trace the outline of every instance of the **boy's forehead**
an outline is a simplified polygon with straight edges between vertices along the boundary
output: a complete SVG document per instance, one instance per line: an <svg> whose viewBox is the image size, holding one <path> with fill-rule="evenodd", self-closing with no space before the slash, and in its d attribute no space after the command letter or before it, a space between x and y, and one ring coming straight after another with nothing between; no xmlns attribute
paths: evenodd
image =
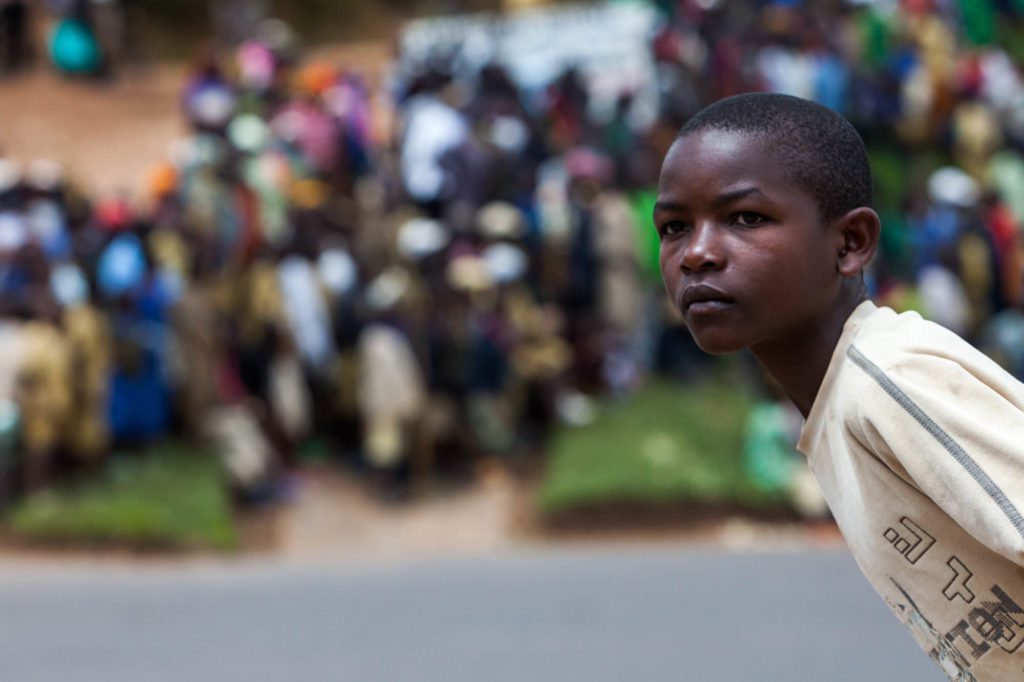
<svg viewBox="0 0 1024 682"><path fill-rule="evenodd" d="M748 131L713 128L706 128L691 132L675 140L666 159L666 163L672 157L688 158L692 163L698 156L703 163L712 160L720 162L734 161L741 163L748 161L751 156L761 157L773 151L762 135Z"/></svg>
<svg viewBox="0 0 1024 682"><path fill-rule="evenodd" d="M707 128L688 133L674 142L664 160L659 181L659 193L676 188L679 183L704 185L709 182L719 186L747 181L759 184L778 180L787 170L774 145L762 135L754 132L713 128Z"/></svg>

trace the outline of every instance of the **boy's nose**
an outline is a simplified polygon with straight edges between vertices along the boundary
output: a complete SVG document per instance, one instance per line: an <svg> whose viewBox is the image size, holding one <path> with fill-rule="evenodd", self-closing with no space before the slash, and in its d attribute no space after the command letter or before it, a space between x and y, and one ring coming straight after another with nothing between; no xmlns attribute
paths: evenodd
<svg viewBox="0 0 1024 682"><path fill-rule="evenodd" d="M684 249L680 263L681 268L686 274L705 270L720 268L725 260L719 241L716 237L714 225L699 225L694 228L691 238Z"/></svg>

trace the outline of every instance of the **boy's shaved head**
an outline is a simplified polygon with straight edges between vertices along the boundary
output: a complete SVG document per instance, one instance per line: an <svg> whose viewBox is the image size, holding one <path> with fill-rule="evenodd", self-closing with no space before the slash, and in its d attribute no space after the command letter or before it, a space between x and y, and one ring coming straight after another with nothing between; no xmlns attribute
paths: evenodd
<svg viewBox="0 0 1024 682"><path fill-rule="evenodd" d="M749 93L727 98L713 104L694 115L680 130L678 138L703 130L714 129L747 133L762 140L785 173L816 199L823 220L830 220L843 215L854 208L871 205L872 186L869 162L864 144L854 127L841 115L815 102L783 94Z"/></svg>

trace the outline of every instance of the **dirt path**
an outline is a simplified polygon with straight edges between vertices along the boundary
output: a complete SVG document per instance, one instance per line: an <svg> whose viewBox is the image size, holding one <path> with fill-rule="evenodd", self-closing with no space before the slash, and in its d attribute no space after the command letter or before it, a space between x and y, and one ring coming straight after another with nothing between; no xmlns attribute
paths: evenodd
<svg viewBox="0 0 1024 682"><path fill-rule="evenodd" d="M185 67L171 63L123 69L116 79L109 83L63 78L44 66L22 75L0 80L0 154L26 162L42 158L52 159L64 165L77 185L91 196L104 196L121 191L137 197L142 187L146 171L155 163L167 158L169 144L186 132L179 106L179 96L185 77ZM362 73L374 88L378 85L388 63L390 47L385 41L317 48L308 52L309 59L323 59L337 66ZM387 126L386 116L378 117L378 126Z"/></svg>
<svg viewBox="0 0 1024 682"><path fill-rule="evenodd" d="M147 168L166 157L169 142L184 133L176 99L183 79L182 69L174 66L153 66L144 71L133 71L114 83L106 84L64 79L44 68L0 83L0 148L5 154L25 162L41 158L53 159L66 167L75 183L91 196L106 195L121 191L138 193Z"/></svg>
<svg viewBox="0 0 1024 682"><path fill-rule="evenodd" d="M330 469L314 468L308 472L297 503L274 512L265 522L264 533L269 543L264 551L289 560L365 557L391 559L422 555L443 554L467 555L504 549L523 539L522 523L518 521L524 501L522 488L506 476L490 477L457 490L424 495L412 503L386 504L374 499L359 481ZM253 550L260 553L258 539Z"/></svg>

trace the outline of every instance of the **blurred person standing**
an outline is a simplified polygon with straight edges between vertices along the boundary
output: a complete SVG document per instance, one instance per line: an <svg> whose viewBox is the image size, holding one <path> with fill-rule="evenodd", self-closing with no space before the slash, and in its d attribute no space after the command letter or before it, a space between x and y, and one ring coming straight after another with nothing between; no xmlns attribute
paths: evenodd
<svg viewBox="0 0 1024 682"><path fill-rule="evenodd" d="M210 17L216 39L225 45L234 46L254 36L258 33L261 24L268 15L268 2L264 0L211 0L208 4Z"/></svg>
<svg viewBox="0 0 1024 682"><path fill-rule="evenodd" d="M636 338L643 323L642 316L645 307L646 297L639 262L637 244L638 229L626 196L618 190L608 189L600 193L595 202L595 218L597 226L595 245L599 266L598 285L598 309L600 315L605 356L604 369L605 384L615 392L620 393L635 385L639 378L639 367Z"/></svg>
<svg viewBox="0 0 1024 682"><path fill-rule="evenodd" d="M36 319L25 322L21 331L24 353L18 372L17 388L15 394L20 416L22 487L23 492L34 492L51 483L55 462L62 445L72 406L71 377L71 353L67 340L53 320Z"/></svg>
<svg viewBox="0 0 1024 682"><path fill-rule="evenodd" d="M111 75L125 65L134 66L143 64L146 57L143 47L141 32L141 14L145 11L139 0L90 0L91 6L90 12L93 20L97 41L104 56L104 69L106 75Z"/></svg>
<svg viewBox="0 0 1024 682"><path fill-rule="evenodd" d="M107 318L99 309L86 300L64 310L62 325L66 336L70 357L70 389L72 400L69 410L66 439L69 453L78 464L91 465L100 461L107 453L110 441L110 435L106 412L108 393L108 384L111 374L111 336Z"/></svg>
<svg viewBox="0 0 1024 682"><path fill-rule="evenodd" d="M365 461L375 478L379 493L388 498L405 495L409 469L426 407L426 387L422 371L409 337L403 329L397 307L408 290L408 274L396 266L384 271L369 286L367 292L368 303L377 311L374 317L362 330L358 340L359 380L357 397L363 423L363 445Z"/></svg>
<svg viewBox="0 0 1024 682"><path fill-rule="evenodd" d="M401 174L405 188L409 195L429 217L440 218L450 188L449 175L441 162L444 154L462 145L469 133L469 127L464 116L450 104L451 92L449 78L439 74L427 74L414 83L409 97L402 105L404 128L401 137Z"/></svg>
<svg viewBox="0 0 1024 682"><path fill-rule="evenodd" d="M51 61L62 74L74 76L100 76L105 66L102 48L96 37L95 28L89 8L89 0L55 0L52 4L54 10L60 18L56 21L50 34L49 47Z"/></svg>
<svg viewBox="0 0 1024 682"><path fill-rule="evenodd" d="M28 37L29 15L27 2L23 0L0 0L0 74L7 72L14 72L24 67L31 56L31 47Z"/></svg>

